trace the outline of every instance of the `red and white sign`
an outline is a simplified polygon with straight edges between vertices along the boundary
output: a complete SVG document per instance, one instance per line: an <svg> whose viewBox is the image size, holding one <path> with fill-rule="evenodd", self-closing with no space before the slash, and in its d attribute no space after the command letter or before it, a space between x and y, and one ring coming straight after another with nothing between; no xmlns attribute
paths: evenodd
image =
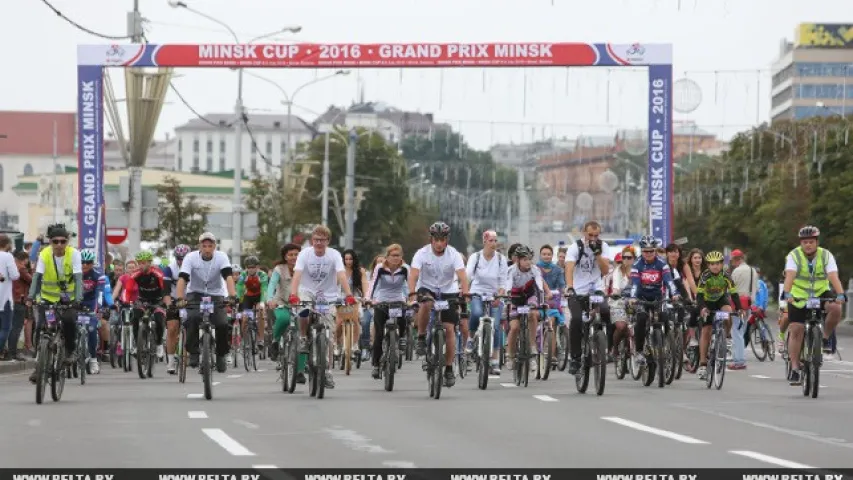
<svg viewBox="0 0 853 480"><path fill-rule="evenodd" d="M113 245L118 245L122 243L127 239L128 235L128 229L124 228L106 228L106 238L107 242Z"/></svg>

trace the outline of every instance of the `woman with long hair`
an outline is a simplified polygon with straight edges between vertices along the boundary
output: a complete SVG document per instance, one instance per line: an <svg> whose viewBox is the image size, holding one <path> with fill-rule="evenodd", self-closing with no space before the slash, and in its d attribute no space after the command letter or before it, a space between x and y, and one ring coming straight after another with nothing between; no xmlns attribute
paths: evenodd
<svg viewBox="0 0 853 480"><path fill-rule="evenodd" d="M392 244L386 248L383 262L377 264L371 275L371 281L365 296L365 302L405 302L407 297L407 281L408 269L404 266L403 257L403 248L398 244ZM380 364L385 326L390 313L384 308L374 308L374 341L372 345L372 364L373 368L372 375L374 379L380 379ZM409 339L406 330L406 319L402 317L398 319L399 339L402 347Z"/></svg>
<svg viewBox="0 0 853 480"><path fill-rule="evenodd" d="M704 253L701 249L695 248L690 250L686 258L687 265L690 269L690 272L693 279L694 290L693 291L693 297L695 298L697 292L695 288L698 284L699 279L703 271L707 269L707 265L704 259Z"/></svg>
<svg viewBox="0 0 853 480"><path fill-rule="evenodd" d="M619 268L612 269L605 278L606 292L609 295L618 295L631 288L631 282L630 273L636 257L635 251L632 246L627 246L614 258ZM625 306L623 298L618 300L610 300L612 327L611 356L615 356L617 347L621 342L623 337L628 337L630 334L627 322L627 316L619 314L625 312Z"/></svg>
<svg viewBox="0 0 853 480"><path fill-rule="evenodd" d="M666 261L672 272L673 279L678 289L683 297L693 299L695 298L696 287L691 269L685 262L680 246L674 243L670 243L665 249Z"/></svg>
<svg viewBox="0 0 853 480"><path fill-rule="evenodd" d="M373 343L375 336L374 330L372 325L373 315L373 309L369 307L366 307L362 315L361 322L361 327L360 346L363 351L369 349ZM387 257L383 253L375 256L367 271L368 281L372 283L374 280L375 270L377 266L383 264ZM364 293L369 295L369 291Z"/></svg>
<svg viewBox="0 0 853 480"><path fill-rule="evenodd" d="M351 290L353 294L356 298L363 298L368 285L367 276L364 269L361 265L358 257L355 251L351 249L346 249L343 254L344 263L346 276ZM339 309L336 318L336 325L335 332L337 340L334 353L338 357L344 349L342 344L343 332L343 320L350 319L354 321L353 342L354 340L353 350L362 354L358 343L361 333L361 324L359 320L361 308L361 305L357 304L353 306Z"/></svg>
<svg viewBox="0 0 853 480"><path fill-rule="evenodd" d="M288 301L291 294L291 282L297 258L301 249L297 244L290 243L283 246L280 251L281 257L275 264L267 289L266 305L274 318L273 335L273 343L270 347L270 358L275 361L278 355L279 340L291 322L291 314ZM298 358L297 375L296 380L299 384L306 382L303 371L308 354L300 354Z"/></svg>

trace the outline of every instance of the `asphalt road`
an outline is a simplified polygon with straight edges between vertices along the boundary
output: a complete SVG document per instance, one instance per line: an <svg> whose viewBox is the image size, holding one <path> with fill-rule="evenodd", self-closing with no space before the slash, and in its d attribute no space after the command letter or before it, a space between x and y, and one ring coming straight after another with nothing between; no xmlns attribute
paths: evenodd
<svg viewBox="0 0 853 480"><path fill-rule="evenodd" d="M609 369L605 395L577 394L572 377L556 371L548 381L531 380L529 388L511 387L509 373L491 381L487 391L478 390L473 376L460 380L437 401L430 399L420 363L406 363L397 378L394 392L386 392L365 366L348 377L336 372L337 387L322 400L311 398L302 384L293 395L282 393L272 363L264 361L258 372L246 373L242 367L215 376L214 400L203 400L200 375L192 371L183 386L159 364L154 379L140 380L137 375L107 368L83 385L69 379L61 402L38 405L26 372L0 375L0 432L0 465L11 467L459 467L803 467L853 467L853 420L849 414L853 396L853 361L826 361L819 399L804 398L799 387L790 387L783 377L783 362L758 363L748 350L748 370L727 372L722 391L709 390L691 373L663 389L645 387L631 379L617 380ZM841 348L853 357L853 337L841 337Z"/></svg>

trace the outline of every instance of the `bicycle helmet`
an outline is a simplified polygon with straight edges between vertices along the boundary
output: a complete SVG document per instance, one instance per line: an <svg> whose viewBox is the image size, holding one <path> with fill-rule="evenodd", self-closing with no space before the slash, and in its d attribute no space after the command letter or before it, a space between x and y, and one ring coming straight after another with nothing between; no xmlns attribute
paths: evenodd
<svg viewBox="0 0 853 480"><path fill-rule="evenodd" d="M191 249L188 245L182 244L176 246L174 250L174 254L177 259L181 259L185 257L189 252L190 254Z"/></svg>
<svg viewBox="0 0 853 480"><path fill-rule="evenodd" d="M85 249L80 251L82 264L83 263L94 263L95 261L95 252L89 249Z"/></svg>
<svg viewBox="0 0 853 480"><path fill-rule="evenodd" d="M820 231L816 226L808 225L803 227L799 230L798 235L800 239L816 238L820 236Z"/></svg>
<svg viewBox="0 0 853 480"><path fill-rule="evenodd" d="M450 232L450 227L443 222L438 221L432 224L429 228L429 233L431 237L436 238L445 238L449 236Z"/></svg>
<svg viewBox="0 0 853 480"><path fill-rule="evenodd" d="M242 273L242 268L240 265L234 264L232 266L232 273Z"/></svg>
<svg viewBox="0 0 853 480"><path fill-rule="evenodd" d="M705 255L705 261L708 263L717 263L722 262L724 261L724 257L722 253L718 251L712 251Z"/></svg>
<svg viewBox="0 0 853 480"><path fill-rule="evenodd" d="M519 259L524 258L533 258L534 254L533 250L529 247L524 245L519 245L521 246L517 247L514 253Z"/></svg>
<svg viewBox="0 0 853 480"><path fill-rule="evenodd" d="M256 267L260 265L259 259L255 256L248 256L244 262L244 264L245 268Z"/></svg>
<svg viewBox="0 0 853 480"><path fill-rule="evenodd" d="M639 241L639 245L641 249L652 249L658 247L658 242L656 238L652 236L648 235L643 235Z"/></svg>
<svg viewBox="0 0 853 480"><path fill-rule="evenodd" d="M48 226L47 233L48 238L50 239L58 237L63 237L68 238L69 234L64 224L56 224Z"/></svg>
<svg viewBox="0 0 853 480"><path fill-rule="evenodd" d="M153 259L153 255L150 251L146 251L145 250L138 252L135 257L138 262L148 261L152 261Z"/></svg>

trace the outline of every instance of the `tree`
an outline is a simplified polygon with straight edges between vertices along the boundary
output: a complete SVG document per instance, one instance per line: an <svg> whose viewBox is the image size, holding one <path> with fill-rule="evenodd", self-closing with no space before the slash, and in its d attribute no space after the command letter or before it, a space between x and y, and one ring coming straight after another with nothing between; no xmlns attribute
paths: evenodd
<svg viewBox="0 0 853 480"><path fill-rule="evenodd" d="M195 245L199 236L203 232L207 224L207 216L210 212L210 206L201 204L195 195L185 195L179 180L171 176L166 176L162 184L157 187L158 201L159 228L145 232L145 240L152 241L162 241L170 247L180 244Z"/></svg>

